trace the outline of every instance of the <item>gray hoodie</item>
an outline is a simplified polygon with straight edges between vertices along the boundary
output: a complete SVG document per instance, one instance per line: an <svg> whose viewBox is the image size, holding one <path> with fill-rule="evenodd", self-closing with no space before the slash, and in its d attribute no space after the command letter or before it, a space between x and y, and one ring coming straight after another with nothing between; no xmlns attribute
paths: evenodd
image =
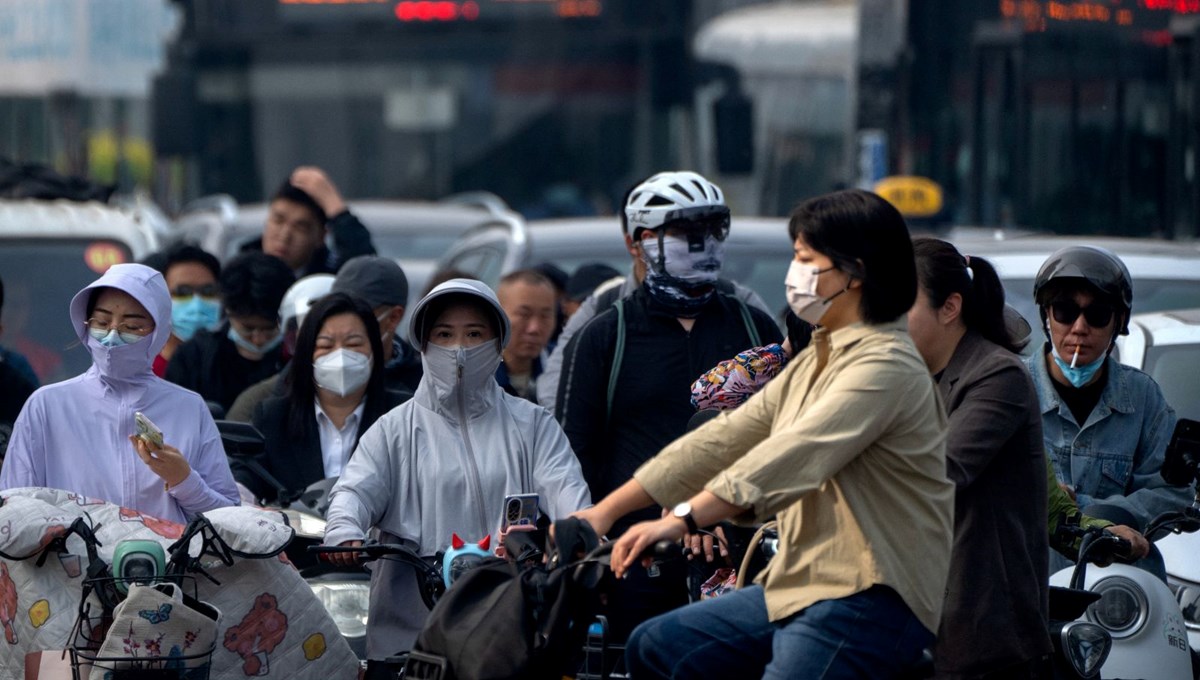
<svg viewBox="0 0 1200 680"><path fill-rule="evenodd" d="M413 398L382 417L365 433L332 492L325 541L329 545L365 538L370 527L377 527L385 539L400 539L428 557L448 546L454 533L472 543L490 534L495 542L505 495L537 492L542 510L554 519L591 505L588 488L564 432L545 408L505 393L493 379L500 352L508 338L509 323L492 290L478 281L457 279L441 284L415 305L410 320L411 345L422 349L424 375ZM367 657L380 658L410 648L427 614L415 590L411 569L381 560L373 571ZM496 313L500 334L498 340L462 350L422 345L433 319L426 319L429 302L447 294L465 294L481 298Z"/></svg>

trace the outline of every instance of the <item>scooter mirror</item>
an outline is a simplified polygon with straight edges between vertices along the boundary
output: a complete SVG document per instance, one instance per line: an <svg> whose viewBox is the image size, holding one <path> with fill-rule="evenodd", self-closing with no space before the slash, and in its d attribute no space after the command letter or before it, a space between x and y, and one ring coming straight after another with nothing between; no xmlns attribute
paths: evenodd
<svg viewBox="0 0 1200 680"><path fill-rule="evenodd" d="M235 457L254 457L263 453L265 449L265 438L252 424L242 422L223 420L216 420L215 423L220 434L223 446L227 455Z"/></svg>
<svg viewBox="0 0 1200 680"><path fill-rule="evenodd" d="M1188 419L1179 419L1165 453L1164 461L1160 474L1167 483L1176 486L1188 486L1200 476L1200 422Z"/></svg>

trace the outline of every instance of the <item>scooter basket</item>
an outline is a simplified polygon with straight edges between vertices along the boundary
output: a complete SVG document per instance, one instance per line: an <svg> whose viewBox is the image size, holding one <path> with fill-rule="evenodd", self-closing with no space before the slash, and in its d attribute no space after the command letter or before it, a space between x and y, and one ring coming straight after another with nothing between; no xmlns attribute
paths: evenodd
<svg viewBox="0 0 1200 680"><path fill-rule="evenodd" d="M69 649L73 680L90 680L97 671L107 680L209 680L216 639L191 647L191 641L198 641L193 634L182 646L165 641L161 635L149 640L140 630L137 634L127 617L123 620L106 606L93 608L88 596L93 592L114 593L119 583L126 590L133 585L169 584L178 588L177 580L184 579L190 582L194 593L195 585L191 577L146 579L97 578L85 580L79 614L72 635ZM128 632L119 654L113 654L110 636L120 634L122 625L128 625ZM139 613L144 619L155 612Z"/></svg>

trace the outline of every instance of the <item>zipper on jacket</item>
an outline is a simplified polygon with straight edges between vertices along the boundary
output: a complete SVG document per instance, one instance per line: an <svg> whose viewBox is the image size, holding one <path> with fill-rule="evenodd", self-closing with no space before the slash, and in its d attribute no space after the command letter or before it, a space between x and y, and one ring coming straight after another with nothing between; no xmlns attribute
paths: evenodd
<svg viewBox="0 0 1200 680"><path fill-rule="evenodd" d="M463 386L463 378L465 359L464 353L460 348L457 359L457 398L459 410L459 421L465 447L469 474L468 481L472 485L479 511L480 524L489 535L491 528L486 518L480 475L469 433L466 409L466 398Z"/></svg>

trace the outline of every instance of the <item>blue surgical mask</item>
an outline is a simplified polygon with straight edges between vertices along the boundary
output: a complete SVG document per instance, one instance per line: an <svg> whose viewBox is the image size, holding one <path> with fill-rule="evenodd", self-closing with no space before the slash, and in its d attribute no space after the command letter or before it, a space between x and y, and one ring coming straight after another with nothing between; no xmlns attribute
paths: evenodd
<svg viewBox="0 0 1200 680"><path fill-rule="evenodd" d="M174 299L172 303L172 326L173 334L182 340L186 341L191 339L197 330L213 328L220 319L221 304L217 301L204 298L198 295L194 295L189 298L179 299Z"/></svg>
<svg viewBox="0 0 1200 680"><path fill-rule="evenodd" d="M264 355L273 350L280 345L283 339L283 334L279 333L263 345L259 346L242 337L231 325L226 336L239 347L252 354L259 355Z"/></svg>
<svg viewBox="0 0 1200 680"><path fill-rule="evenodd" d="M1089 383L1103 365L1107 356L1102 355L1092 362L1083 366L1071 367L1070 363L1062 358L1057 349L1052 344L1052 358L1070 383L1076 388L1080 388Z"/></svg>
<svg viewBox="0 0 1200 680"><path fill-rule="evenodd" d="M89 328L88 330L91 337L96 340L105 347L110 348L118 347L134 343L144 339L146 336L142 336L132 333L120 333L114 328L107 331L101 329Z"/></svg>

